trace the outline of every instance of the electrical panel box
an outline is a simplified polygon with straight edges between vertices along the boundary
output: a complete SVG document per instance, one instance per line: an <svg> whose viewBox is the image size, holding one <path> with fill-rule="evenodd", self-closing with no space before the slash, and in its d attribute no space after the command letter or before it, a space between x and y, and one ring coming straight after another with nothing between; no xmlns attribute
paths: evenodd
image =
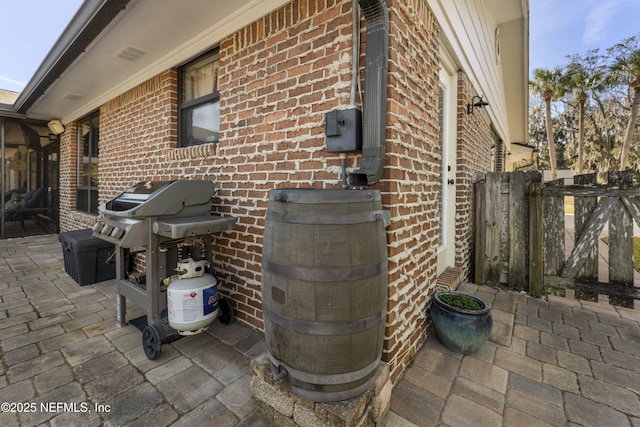
<svg viewBox="0 0 640 427"><path fill-rule="evenodd" d="M360 110L353 108L345 110L334 110L326 113L325 118L326 144L327 153L338 153L354 151L360 151L362 148L362 115Z"/></svg>

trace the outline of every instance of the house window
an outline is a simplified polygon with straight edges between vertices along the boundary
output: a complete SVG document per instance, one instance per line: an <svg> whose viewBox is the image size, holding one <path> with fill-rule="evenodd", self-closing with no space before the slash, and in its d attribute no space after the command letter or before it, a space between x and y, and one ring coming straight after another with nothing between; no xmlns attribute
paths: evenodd
<svg viewBox="0 0 640 427"><path fill-rule="evenodd" d="M179 105L180 129L180 146L184 147L208 143L217 143L219 139L220 114L219 105L220 96L218 90L218 72L220 63L218 50L206 54L187 64L180 69L179 78L180 101Z"/></svg>
<svg viewBox="0 0 640 427"><path fill-rule="evenodd" d="M97 213L98 201L98 186L99 124L99 111L78 121L78 153L76 199L76 209L80 211L91 213Z"/></svg>

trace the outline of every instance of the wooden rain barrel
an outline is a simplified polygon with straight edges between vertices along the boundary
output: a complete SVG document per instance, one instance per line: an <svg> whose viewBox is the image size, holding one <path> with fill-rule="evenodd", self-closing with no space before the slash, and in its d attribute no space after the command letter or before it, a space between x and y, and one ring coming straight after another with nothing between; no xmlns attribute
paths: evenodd
<svg viewBox="0 0 640 427"><path fill-rule="evenodd" d="M297 189L280 189L270 191L265 228L262 264L262 290L266 345L274 376L281 375L284 387L299 397L318 402L325 402L349 399L366 391L374 381L383 346L386 311L388 271L385 225L387 212L382 211L380 191L362 190Z"/></svg>

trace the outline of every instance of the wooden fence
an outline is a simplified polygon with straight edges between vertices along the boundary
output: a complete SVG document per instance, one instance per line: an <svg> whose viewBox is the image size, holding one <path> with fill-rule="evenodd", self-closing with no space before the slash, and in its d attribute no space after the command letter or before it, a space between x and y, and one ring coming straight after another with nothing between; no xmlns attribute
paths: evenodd
<svg viewBox="0 0 640 427"><path fill-rule="evenodd" d="M543 184L540 172L487 173L475 186L475 283L502 285L515 290L524 290L538 296L546 292L562 293L566 289L573 289L580 298L596 300L599 294L609 296L611 303L633 307L633 299L640 299L640 288L634 287L633 248L633 221L640 225L640 185L634 181L631 173L611 173L606 185L597 185L595 174L576 176L573 184L567 185L561 180ZM606 264L597 261L604 254L599 251L601 231L608 222L608 255ZM574 202L574 221L571 225L571 216L565 215L565 200ZM575 241L566 242L565 235L575 235ZM608 272L598 270L604 265L608 265Z"/></svg>

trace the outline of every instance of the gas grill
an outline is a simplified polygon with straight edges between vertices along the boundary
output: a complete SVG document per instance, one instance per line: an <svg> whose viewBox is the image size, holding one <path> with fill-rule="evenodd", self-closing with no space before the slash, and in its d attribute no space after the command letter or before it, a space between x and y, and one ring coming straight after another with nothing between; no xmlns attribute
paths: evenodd
<svg viewBox="0 0 640 427"><path fill-rule="evenodd" d="M214 192L214 184L209 181L195 181L178 180L174 181L150 181L138 183L99 207L99 218L93 229L93 236L115 244L117 294L117 325L123 327L126 323L126 299L146 311L146 326L143 330L143 347L148 358L155 359L160 355L160 344L176 333L166 321L167 302L163 280L174 274L177 263L187 258L211 260L211 234L234 229L236 220L211 214L211 197ZM136 281L129 276L124 262L134 253L144 253L146 257L146 273ZM220 300L221 314L220 320L227 324L234 315L227 300Z"/></svg>

